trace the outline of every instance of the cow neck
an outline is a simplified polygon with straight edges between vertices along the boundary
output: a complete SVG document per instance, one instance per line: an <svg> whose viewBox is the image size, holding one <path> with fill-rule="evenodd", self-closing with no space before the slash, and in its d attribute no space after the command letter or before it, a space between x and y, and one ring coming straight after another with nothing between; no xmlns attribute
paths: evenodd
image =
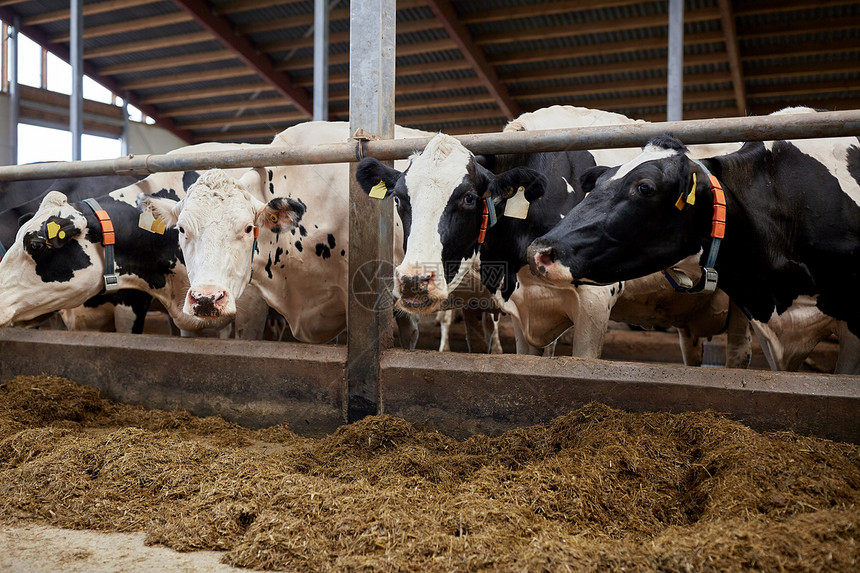
<svg viewBox="0 0 860 573"><path fill-rule="evenodd" d="M710 232L711 242L706 263L701 267L702 273L698 282L694 285L689 287L679 284L673 276L674 272L669 269L661 271L668 281L676 291L687 293L711 293L715 291L718 279L718 275L715 266L721 242L725 235L726 217L726 205L725 194L718 180L700 160L690 157L691 161L700 167L707 178L713 199L713 211L711 233ZM696 185L696 174L693 170L693 185L690 192L681 195L676 205L680 211L687 205L693 205L695 201L694 196Z"/></svg>
<svg viewBox="0 0 860 573"><path fill-rule="evenodd" d="M83 199L83 203L92 210L100 225L102 234L102 244L104 248L105 255L104 286L103 292L107 294L115 293L119 289L118 282L118 278L115 272L115 255L114 251L115 239L115 233L113 225L109 215L99 204L94 198Z"/></svg>

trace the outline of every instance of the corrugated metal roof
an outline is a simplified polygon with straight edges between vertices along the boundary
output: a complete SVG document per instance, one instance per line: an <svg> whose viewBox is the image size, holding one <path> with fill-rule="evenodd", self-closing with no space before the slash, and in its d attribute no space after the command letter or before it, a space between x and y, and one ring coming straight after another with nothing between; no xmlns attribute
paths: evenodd
<svg viewBox="0 0 860 573"><path fill-rule="evenodd" d="M665 120L668 2L544 0L398 0L396 117L399 124L462 133L500 129L509 119L504 108L524 112L555 104L574 104L610 110L649 120ZM190 142L218 140L267 142L277 132L307 116L304 109L274 86L285 79L306 102L313 96L313 0L204 0L201 13L185 1L91 0L84 5L84 54L90 74L121 95L128 90L131 102ZM845 109L860 107L860 1L830 0L687 0L685 4L685 83L684 116L691 119L769 113L787 105L809 105L820 108ZM0 7L0 18L21 17L24 33L61 55L68 47L68 2L60 0L6 1ZM349 1L330 2L330 118L346 119L348 108ZM274 65L276 78L238 58L239 42L245 42ZM214 15L234 36L219 38L199 21ZM456 19L448 26L434 15L436 5L450 5ZM481 60L497 79L484 80L471 62ZM739 50L737 62L730 62L727 46L736 42ZM449 37L449 31L466 30L457 43ZM723 21L733 22L736 36L723 28ZM732 74L733 63L740 72L738 87Z"/></svg>

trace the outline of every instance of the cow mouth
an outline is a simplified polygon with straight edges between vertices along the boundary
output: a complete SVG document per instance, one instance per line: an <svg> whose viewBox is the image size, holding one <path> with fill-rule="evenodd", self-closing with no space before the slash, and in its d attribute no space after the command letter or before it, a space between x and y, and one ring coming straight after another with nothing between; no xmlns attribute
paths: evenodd
<svg viewBox="0 0 860 573"><path fill-rule="evenodd" d="M425 296L419 296L417 297L408 297L399 299L399 305L406 311L415 313L430 312L436 309L441 303L441 301Z"/></svg>

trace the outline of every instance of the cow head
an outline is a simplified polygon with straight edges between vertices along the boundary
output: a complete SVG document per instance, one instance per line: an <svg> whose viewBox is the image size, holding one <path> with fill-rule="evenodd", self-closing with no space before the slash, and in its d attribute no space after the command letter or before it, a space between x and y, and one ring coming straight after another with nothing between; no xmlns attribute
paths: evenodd
<svg viewBox="0 0 860 573"><path fill-rule="evenodd" d="M88 229L87 215L68 203L66 196L59 192L51 191L43 199L36 213L20 227L14 243L0 262L0 327L14 322L31 319L48 312L77 306L100 292L103 286L103 259L98 246L102 238Z"/></svg>
<svg viewBox="0 0 860 573"><path fill-rule="evenodd" d="M364 190L374 198L394 198L403 227L405 243L403 260L395 269L394 293L401 308L412 313L427 313L436 311L477 262L480 248L478 241L481 225L485 198L490 197L496 206L502 204L528 178L527 200L534 200L542 194L541 176L528 170L518 170L498 179L467 149L454 138L440 133L431 139L423 152L412 156L404 173L391 168L372 158L363 159L357 167L356 178Z"/></svg>
<svg viewBox="0 0 860 573"><path fill-rule="evenodd" d="M218 168L203 173L188 190L186 196L179 201L141 194L138 198L140 209L152 211L153 216L163 218L166 224L177 228L190 283L183 308L184 312L206 321L218 321L236 314L236 302L250 281L253 257L258 251L256 239L259 226L265 226L277 233L296 227L306 211L303 203L289 198L277 198L265 203L250 195L244 185Z"/></svg>
<svg viewBox="0 0 860 573"><path fill-rule="evenodd" d="M665 136L651 141L638 157L619 167L595 167L585 172L580 180L587 195L557 226L531 244L527 254L534 273L552 282L604 284L640 277L670 266L700 249L701 240L696 232L701 218L710 216L710 210L689 208L678 199L688 197L694 184L693 172L698 171L696 182L697 204L707 205L711 198L706 176L685 154L687 150L677 139Z"/></svg>

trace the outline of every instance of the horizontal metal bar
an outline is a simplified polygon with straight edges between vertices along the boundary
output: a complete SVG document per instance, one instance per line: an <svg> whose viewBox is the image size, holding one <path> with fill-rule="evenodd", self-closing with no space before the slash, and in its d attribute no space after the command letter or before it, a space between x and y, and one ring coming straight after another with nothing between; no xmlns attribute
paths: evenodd
<svg viewBox="0 0 860 573"><path fill-rule="evenodd" d="M639 147L655 136L670 133L688 144L852 136L860 136L860 109L832 112L785 114L756 117L728 118L545 130L466 135L456 137L475 154L531 152L629 147ZM203 170L211 168L262 167L285 165L351 162L369 156L384 160L402 159L425 147L430 138L409 138L405 139L272 147L248 150L233 150L200 154L171 154L131 156L114 159L73 162L54 162L0 167L0 181L61 177L76 177L117 173L151 173L167 171Z"/></svg>

